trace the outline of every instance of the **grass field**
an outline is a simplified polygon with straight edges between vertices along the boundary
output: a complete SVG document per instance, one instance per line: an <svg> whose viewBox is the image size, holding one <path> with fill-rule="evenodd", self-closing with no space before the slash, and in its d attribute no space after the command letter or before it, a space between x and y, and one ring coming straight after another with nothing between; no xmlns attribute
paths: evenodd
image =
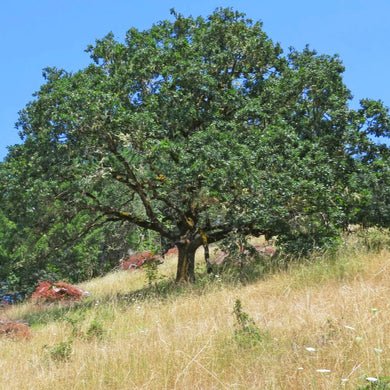
<svg viewBox="0 0 390 390"><path fill-rule="evenodd" d="M149 286L145 271L116 272L81 285L91 296L73 307L55 306L48 307L25 304L13 307L2 313L3 317L26 320L32 328L33 338L27 341L0 339L1 389L193 389L386 389L390 372L390 253L385 249L369 253L357 241L341 249L339 253L301 261L260 279L242 284L232 281L231 276L223 274L211 281L202 276L194 286L175 287L169 281L175 270L175 258L165 261L158 273L164 277L159 286Z"/></svg>

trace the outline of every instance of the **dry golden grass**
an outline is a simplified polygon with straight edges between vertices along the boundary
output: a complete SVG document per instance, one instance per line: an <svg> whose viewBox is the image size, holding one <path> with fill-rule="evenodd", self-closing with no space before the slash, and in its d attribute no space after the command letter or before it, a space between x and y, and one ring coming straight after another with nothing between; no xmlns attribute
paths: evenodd
<svg viewBox="0 0 390 390"><path fill-rule="evenodd" d="M203 287L201 293L195 288L177 297L149 300L133 298L126 302L115 298L117 293L125 293L146 285L143 272L118 272L82 285L90 292L89 305L62 310L59 317L33 326L34 337L29 341L0 340L1 388L8 389L143 389L354 389L366 383L364 377L388 376L390 372L390 307L388 298L390 291L390 253L385 251L378 254L356 253L350 250L339 254L336 259L298 265L258 282L241 287L224 285ZM232 313L236 299L240 299L245 312L255 320L256 325L265 336L261 342L255 344L239 342L234 335L235 319ZM6 313L9 317L20 318L51 310L23 305L11 309ZM164 264L163 273L173 272L174 261ZM91 332L94 323L96 332Z"/></svg>

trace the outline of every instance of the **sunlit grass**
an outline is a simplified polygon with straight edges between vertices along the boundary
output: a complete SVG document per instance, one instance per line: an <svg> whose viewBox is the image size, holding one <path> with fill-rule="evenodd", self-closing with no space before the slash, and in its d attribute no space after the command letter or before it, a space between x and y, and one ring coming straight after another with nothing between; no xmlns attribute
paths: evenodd
<svg viewBox="0 0 390 390"><path fill-rule="evenodd" d="M33 337L31 341L0 340L1 388L38 390L55 388L78 389L350 389L369 383L366 379L388 376L390 371L390 307L388 300L390 289L390 253L384 250L378 253L369 253L349 247L337 254L301 261L258 281L242 285L231 283L221 274L221 282L203 280L196 285L182 290L180 294L165 294L163 299L158 299L158 293L149 298L142 289L148 286L143 272L115 272L101 279L93 280L82 285L91 294L84 303L68 308L38 307L27 304L12 308L5 314L10 317L33 319ZM255 343L237 342L233 311L237 298L241 301L243 310L254 320L255 325L265 337ZM167 281L174 275L175 259L166 260L161 271ZM71 349L60 350L69 343ZM62 353L70 355L62 360ZM201 253L197 261L202 264ZM90 329L103 330L94 333Z"/></svg>

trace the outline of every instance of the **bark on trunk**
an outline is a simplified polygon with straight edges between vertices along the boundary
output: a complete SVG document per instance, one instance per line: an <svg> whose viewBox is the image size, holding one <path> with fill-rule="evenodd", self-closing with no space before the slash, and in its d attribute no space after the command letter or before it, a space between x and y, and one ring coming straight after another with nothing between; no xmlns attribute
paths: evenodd
<svg viewBox="0 0 390 390"><path fill-rule="evenodd" d="M189 241L177 244L178 248L178 262L176 279L176 283L184 283L193 282L195 279L195 254L197 247L195 244Z"/></svg>
<svg viewBox="0 0 390 390"><path fill-rule="evenodd" d="M205 260L207 267L207 274L214 273L213 270L212 264L210 262L209 248L208 244L205 244L204 247Z"/></svg>

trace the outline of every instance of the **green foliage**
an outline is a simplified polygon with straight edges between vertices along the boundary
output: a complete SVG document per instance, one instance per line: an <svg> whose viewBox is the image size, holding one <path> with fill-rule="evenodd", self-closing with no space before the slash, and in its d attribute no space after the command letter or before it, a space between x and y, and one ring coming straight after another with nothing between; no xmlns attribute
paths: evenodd
<svg viewBox="0 0 390 390"><path fill-rule="evenodd" d="M72 313L72 315L67 315L63 317L64 320L70 324L72 328L71 333L73 337L84 337L84 333L80 328L80 322L84 319L85 315L85 313L75 312L77 313Z"/></svg>
<svg viewBox="0 0 390 390"><path fill-rule="evenodd" d="M368 251L379 252L384 249L390 249L390 229L370 228L358 231L358 235L362 244Z"/></svg>
<svg viewBox="0 0 390 390"><path fill-rule="evenodd" d="M106 333L106 331L104 327L101 322L94 318L89 324L87 328L82 324L88 311L84 310L82 311L77 311L68 315L64 318L71 326L71 331L72 337L77 338L88 340L102 340Z"/></svg>
<svg viewBox="0 0 390 390"><path fill-rule="evenodd" d="M93 320L90 325L86 332L86 336L90 339L101 339L104 337L105 331L104 327L103 326L99 321L95 320Z"/></svg>
<svg viewBox="0 0 390 390"><path fill-rule="evenodd" d="M239 344L243 346L252 346L257 344L263 341L266 335L266 334L259 329L256 325L254 320L245 312L242 309L242 304L240 300L236 299L233 310L233 314L235 318L236 322L235 327L235 337Z"/></svg>
<svg viewBox="0 0 390 390"><path fill-rule="evenodd" d="M159 282L165 278L161 274L160 276L158 269L158 265L160 264L160 260L158 259L149 259L143 266L148 284L149 287L153 286L153 285L157 287Z"/></svg>
<svg viewBox="0 0 390 390"><path fill-rule="evenodd" d="M64 362L68 361L71 357L72 351L72 346L73 340L70 339L66 341L62 341L56 345L52 346L44 345L44 348L47 352L49 356L53 361L58 362Z"/></svg>
<svg viewBox="0 0 390 390"><path fill-rule="evenodd" d="M279 246L287 253L302 253L337 246L340 232L351 222L385 226L389 221L389 147L375 138L389 136L389 112L381 102L364 99L359 110L348 109L351 93L342 82L343 64L337 56L320 55L307 47L302 52L292 49L286 54L263 32L261 23L252 21L237 11L220 8L206 18L185 17L173 11L173 20L163 20L143 32L131 27L124 42L118 42L111 33L88 48L93 63L76 73L54 68L44 69L45 83L21 112L18 125L24 144L12 147L5 161L0 166L0 200L8 232L0 249L0 255L5 256L4 275L11 275L26 292L38 278L55 280L66 276L72 283L103 273L117 264L121 256L137 241L138 231L150 231L179 246L177 282L192 281L194 277L194 252L206 238L209 244L231 236L262 235L277 236Z"/></svg>
<svg viewBox="0 0 390 390"><path fill-rule="evenodd" d="M386 390L390 389L390 377L380 377L379 379L375 378L370 378L369 383L358 387L358 390Z"/></svg>

